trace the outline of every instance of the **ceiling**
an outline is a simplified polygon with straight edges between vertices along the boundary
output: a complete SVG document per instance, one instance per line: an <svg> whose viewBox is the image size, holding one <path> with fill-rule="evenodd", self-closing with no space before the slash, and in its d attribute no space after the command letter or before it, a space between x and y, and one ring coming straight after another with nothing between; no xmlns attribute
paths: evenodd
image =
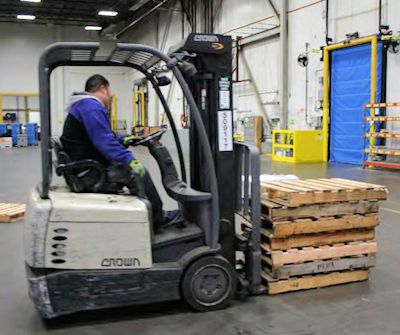
<svg viewBox="0 0 400 335"><path fill-rule="evenodd" d="M122 25L131 21L145 14L164 1L158 0L42 0L38 3L28 2L23 2L19 0L0 0L0 22L28 22L31 24L51 24L81 26L90 25L99 25L105 28L111 25ZM113 17L98 16L98 10L113 10L118 12L118 16ZM21 21L16 18L17 14L22 14L35 15L36 19L32 21Z"/></svg>

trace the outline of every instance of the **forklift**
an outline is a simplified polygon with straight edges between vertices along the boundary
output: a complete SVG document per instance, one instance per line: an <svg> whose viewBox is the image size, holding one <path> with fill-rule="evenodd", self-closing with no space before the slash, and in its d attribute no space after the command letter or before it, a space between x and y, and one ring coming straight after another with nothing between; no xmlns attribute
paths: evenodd
<svg viewBox="0 0 400 335"><path fill-rule="evenodd" d="M99 43L55 43L45 49L39 61L39 82L40 92L42 181L30 193L25 219L24 234L26 270L30 297L44 320L75 312L177 300L181 299L196 311L210 311L227 307L235 296L244 296L263 293L265 289L261 282L259 160L258 150L254 146L233 142L232 107L232 39L221 35L190 34L184 41L170 50L168 54L146 45L118 43L109 55L99 55ZM179 158L178 170L168 150L161 142L165 129L142 138L132 145L146 146L160 167L163 185L168 195L177 202L182 211L183 223L180 227L172 226L156 232L153 228L150 203L143 197L125 194L119 189L114 193L100 193L108 181L105 167L93 160L71 161L58 138L51 135L50 74L59 66L112 66L127 67L141 72L153 87L168 118ZM181 144L171 111L160 87L171 83L167 74L172 74L180 86L190 110L190 182L186 176L185 161ZM82 193L81 170L95 170L99 177L93 193ZM239 220L247 220L252 226L251 232L241 233ZM65 179L65 185L52 184L53 170Z"/></svg>

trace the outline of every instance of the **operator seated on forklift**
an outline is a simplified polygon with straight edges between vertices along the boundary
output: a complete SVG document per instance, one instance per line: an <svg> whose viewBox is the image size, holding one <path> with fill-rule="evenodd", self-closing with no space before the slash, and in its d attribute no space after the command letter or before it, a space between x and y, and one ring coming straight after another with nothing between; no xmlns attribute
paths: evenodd
<svg viewBox="0 0 400 335"><path fill-rule="evenodd" d="M133 141L138 140L137 136L118 136L114 134L110 126L108 107L111 100L110 85L107 79L101 75L96 74L87 79L84 92L74 93L70 98L67 108L68 114L65 121L61 141L65 151L70 157L72 161L87 159L92 159L103 165L107 171L107 179L110 184L117 184L128 188L131 194L147 198L151 204L154 226L156 230L163 226L169 226L181 220L180 210L168 211L162 211L162 202L151 178L148 172L128 148ZM93 192L93 188L97 181L98 177L97 173L92 170L81 171L85 186L84 192ZM145 193L141 195L139 182L143 187ZM103 189L104 194L114 190Z"/></svg>

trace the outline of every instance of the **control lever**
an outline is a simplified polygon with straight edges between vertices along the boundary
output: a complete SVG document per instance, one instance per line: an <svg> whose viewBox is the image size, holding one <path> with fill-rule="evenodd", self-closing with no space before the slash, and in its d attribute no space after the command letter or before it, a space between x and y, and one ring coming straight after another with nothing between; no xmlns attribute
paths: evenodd
<svg viewBox="0 0 400 335"><path fill-rule="evenodd" d="M136 195L141 198L147 199L147 196L145 190L145 178L144 176L140 176L136 173L134 173L136 183L135 188L136 186Z"/></svg>

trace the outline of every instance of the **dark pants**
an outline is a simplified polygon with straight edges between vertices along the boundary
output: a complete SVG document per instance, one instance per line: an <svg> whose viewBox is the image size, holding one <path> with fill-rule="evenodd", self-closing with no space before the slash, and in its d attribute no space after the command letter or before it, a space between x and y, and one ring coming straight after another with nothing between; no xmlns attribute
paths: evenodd
<svg viewBox="0 0 400 335"><path fill-rule="evenodd" d="M162 208L163 205L161 199L155 186L150 175L146 169L146 172L143 179L144 183L144 190L145 196L149 201L151 203L152 211L152 216L155 227L156 226L160 225L163 221L164 220Z"/></svg>
<svg viewBox="0 0 400 335"><path fill-rule="evenodd" d="M128 188L131 194L147 199L150 202L152 210L152 218L154 226L156 227L162 223L164 219L162 207L163 205L157 190L147 170L146 171L144 177L140 178L134 174L132 170L128 167L117 163L118 164L113 164L107 168L107 183L101 191L105 193L117 193L125 186ZM87 190L90 190L97 181L99 177L95 171L89 171L84 177Z"/></svg>

